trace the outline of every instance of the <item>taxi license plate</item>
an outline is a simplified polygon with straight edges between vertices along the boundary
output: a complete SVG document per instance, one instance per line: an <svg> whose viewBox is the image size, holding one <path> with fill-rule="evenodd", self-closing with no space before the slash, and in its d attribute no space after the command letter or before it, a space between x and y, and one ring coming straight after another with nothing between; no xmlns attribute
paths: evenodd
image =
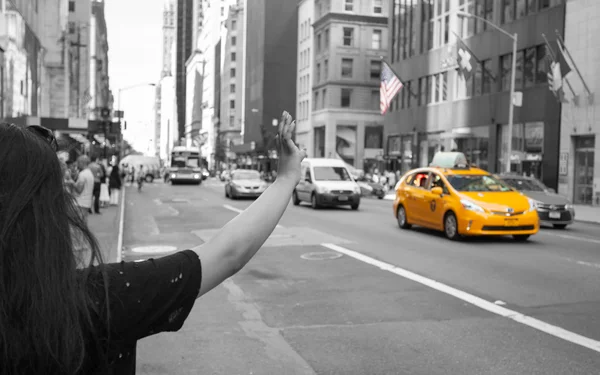
<svg viewBox="0 0 600 375"><path fill-rule="evenodd" d="M339 199L337 200L342 201L348 201L348 197L344 196L341 196L337 198Z"/></svg>
<svg viewBox="0 0 600 375"><path fill-rule="evenodd" d="M504 223L505 227L513 227L518 226L518 219L505 219Z"/></svg>
<svg viewBox="0 0 600 375"><path fill-rule="evenodd" d="M560 219L561 217L561 213L559 212L549 212L549 218L552 219Z"/></svg>

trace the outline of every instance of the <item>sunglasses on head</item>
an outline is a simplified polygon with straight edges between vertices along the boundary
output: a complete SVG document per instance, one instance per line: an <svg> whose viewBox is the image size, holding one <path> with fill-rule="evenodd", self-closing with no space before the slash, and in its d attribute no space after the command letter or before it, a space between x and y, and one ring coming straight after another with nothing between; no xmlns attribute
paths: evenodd
<svg viewBox="0 0 600 375"><path fill-rule="evenodd" d="M56 139L51 130L42 126L36 125L31 125L26 128L30 130L35 133L39 136L46 140L55 153L58 151L58 144Z"/></svg>

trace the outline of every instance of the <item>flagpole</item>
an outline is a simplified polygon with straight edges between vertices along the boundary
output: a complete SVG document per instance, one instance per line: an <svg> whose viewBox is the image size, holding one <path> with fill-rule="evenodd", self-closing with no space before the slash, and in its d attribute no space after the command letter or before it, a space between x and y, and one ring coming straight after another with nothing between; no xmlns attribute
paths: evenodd
<svg viewBox="0 0 600 375"><path fill-rule="evenodd" d="M558 30L555 30L557 37L558 42L562 45L562 49L561 48L559 44L559 49L564 50L568 56L572 63L574 68L581 80L588 95L589 104L593 104L593 95L591 92L577 66L569 51L564 43L564 41Z"/></svg>
<svg viewBox="0 0 600 375"><path fill-rule="evenodd" d="M551 46L544 33L541 34L544 40L545 40L546 46L550 53L553 61L556 61L556 56ZM572 86L569 81L567 77L562 77L562 78L567 84L574 97L574 103L577 105L578 100L578 96L575 92Z"/></svg>
<svg viewBox="0 0 600 375"><path fill-rule="evenodd" d="M404 87L404 82L400 75L396 73L396 72L389 63L386 62L383 56L380 56L381 61L387 65L389 69L393 72L400 81ZM408 91L413 97L418 98L418 95L414 94L412 90L412 87L410 87Z"/></svg>

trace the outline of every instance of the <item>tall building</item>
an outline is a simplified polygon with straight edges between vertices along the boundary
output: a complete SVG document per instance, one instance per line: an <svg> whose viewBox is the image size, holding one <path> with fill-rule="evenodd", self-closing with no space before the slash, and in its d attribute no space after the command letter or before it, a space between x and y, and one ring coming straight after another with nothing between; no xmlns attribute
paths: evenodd
<svg viewBox="0 0 600 375"><path fill-rule="evenodd" d="M176 0L164 0L163 9L162 44L162 64L161 77L156 89L155 110L156 114L155 119L155 137L154 135L156 155L164 162L170 161L170 151L175 143L180 139L177 124L175 80L174 73L177 65L176 42Z"/></svg>
<svg viewBox="0 0 600 375"><path fill-rule="evenodd" d="M313 25L312 21L314 18L315 0L301 0L298 6L298 28L297 32L298 36L297 68L296 97L296 141L300 148L306 148L308 157L312 157L315 153L313 142L314 136L311 118L312 110L312 89L313 53Z"/></svg>
<svg viewBox="0 0 600 375"><path fill-rule="evenodd" d="M600 206L600 141L598 137L600 133L600 77L597 73L600 56L596 31L600 22L600 1L569 1L566 5L564 40L568 53L565 54L572 71L565 76L573 90L567 84L564 90L569 102L562 104L561 129L560 128L559 180L558 191L577 204ZM579 97L576 102L573 97L573 93Z"/></svg>
<svg viewBox="0 0 600 375"><path fill-rule="evenodd" d="M104 9L105 3L102 1L94 0L92 3L92 14L90 22L90 49L91 53L90 62L90 99L91 119L100 119L100 110L103 108L112 108L113 102L112 94L110 90L108 70L108 46L107 29Z"/></svg>
<svg viewBox="0 0 600 375"><path fill-rule="evenodd" d="M269 170L275 166L270 162L275 156L274 136L277 131L277 125L283 110L293 112L296 107L296 69L298 0L266 0L262 1L245 1L245 54L244 83L243 122L242 126L243 144L234 146L231 150L237 154L237 164L263 168Z"/></svg>
<svg viewBox="0 0 600 375"><path fill-rule="evenodd" d="M311 118L314 136L314 156L340 158L357 168L369 170L378 166L378 158L383 157L383 118L380 113L379 104L379 94L381 59L387 55L388 0L356 0L336 1L318 0L315 2L314 25L314 53L312 85L312 111Z"/></svg>
<svg viewBox="0 0 600 375"><path fill-rule="evenodd" d="M385 130L387 169L404 172L413 167L428 165L436 151L454 149L465 153L471 162L492 172L506 171L510 155L510 171L536 176L550 187L557 189L559 134L560 106L548 88L544 34L549 38L552 47L556 48L555 31L564 32L565 5L563 0L528 1L460 0L412 1L392 2L389 27L391 31L389 61L404 85L385 117ZM458 10L476 15L512 34L518 34L516 77L516 90L522 93L522 106L515 108L513 129L511 138L512 152L508 155L509 94L513 40L481 20L459 16ZM472 67L466 81L457 64L457 35L461 37L467 49L463 48L464 68Z"/></svg>
<svg viewBox="0 0 600 375"><path fill-rule="evenodd" d="M179 139L186 137L185 131L186 109L186 63L192 52L192 47L193 31L195 27L192 23L193 19L194 0L177 0L176 15L176 65L175 70L176 92L177 118L177 126Z"/></svg>
<svg viewBox="0 0 600 375"><path fill-rule="evenodd" d="M242 143L241 134L243 117L242 104L244 99L243 80L243 66L245 61L244 52L245 38L243 1L235 5L230 6L227 12L227 18L222 29L221 42L223 48L222 59L222 66L220 80L221 84L220 91L220 110L216 144L216 152L220 161L226 163L234 156L229 152L231 145Z"/></svg>
<svg viewBox="0 0 600 375"><path fill-rule="evenodd" d="M69 78L70 88L69 92L70 108L68 117L83 119L87 119L90 112L94 107L92 94L93 88L90 87L90 59L91 55L90 48L90 22L92 15L92 0L80 0L82 1L69 0L68 5L68 23L67 42L69 46L68 56L67 60L69 65L68 69L70 77Z"/></svg>

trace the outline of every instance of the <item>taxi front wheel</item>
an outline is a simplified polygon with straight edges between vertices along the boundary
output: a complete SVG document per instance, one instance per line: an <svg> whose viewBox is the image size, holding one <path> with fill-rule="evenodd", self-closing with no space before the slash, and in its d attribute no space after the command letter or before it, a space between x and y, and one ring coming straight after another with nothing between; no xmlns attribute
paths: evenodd
<svg viewBox="0 0 600 375"><path fill-rule="evenodd" d="M447 238L455 241L460 239L461 237L458 231L458 224L456 216L453 212L449 211L444 218L444 232Z"/></svg>
<svg viewBox="0 0 600 375"><path fill-rule="evenodd" d="M398 209L397 215L397 219L399 227L402 229L410 229L412 225L408 223L405 209L401 204Z"/></svg>

